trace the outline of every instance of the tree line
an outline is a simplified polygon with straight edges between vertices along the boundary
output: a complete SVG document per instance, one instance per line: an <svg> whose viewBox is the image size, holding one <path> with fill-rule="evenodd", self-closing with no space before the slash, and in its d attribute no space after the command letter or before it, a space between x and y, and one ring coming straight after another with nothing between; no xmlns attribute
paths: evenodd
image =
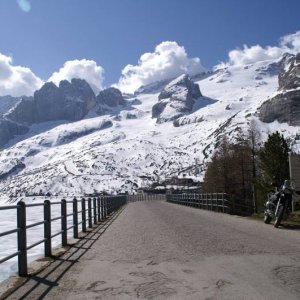
<svg viewBox="0 0 300 300"><path fill-rule="evenodd" d="M216 150L208 164L204 179L203 188L204 192L218 192L227 193L233 200L243 204L253 206L255 212L261 211L265 201L267 193L274 189L274 185L280 186L284 180L289 179L289 149L288 144L284 137L277 131L269 135L265 143L260 144L260 135L254 124L251 122L247 134L239 134L236 138L234 142L229 141L226 136L222 138L216 146Z"/></svg>

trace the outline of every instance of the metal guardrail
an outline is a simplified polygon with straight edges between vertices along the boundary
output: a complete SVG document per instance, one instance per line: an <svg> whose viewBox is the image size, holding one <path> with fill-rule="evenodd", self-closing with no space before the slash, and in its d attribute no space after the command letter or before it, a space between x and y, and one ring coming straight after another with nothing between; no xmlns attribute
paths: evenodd
<svg viewBox="0 0 300 300"><path fill-rule="evenodd" d="M42 203L27 204L23 201L19 201L17 205L7 206L0 206L0 211L11 210L15 209L17 212L17 228L0 233L0 238L12 234L17 233L17 251L5 257L0 259L0 264L5 262L17 256L18 258L18 272L19 276L28 276L27 251L43 243L44 243L44 254L47 258L52 256L52 239L61 234L61 246L67 246L68 242L68 231L73 229L73 238L78 238L79 228L80 224L82 227L82 232L87 232L87 227L91 228L98 223L106 219L108 215L117 210L128 201L126 196L116 196L112 197L106 196L78 200L75 198L69 202L63 199L61 201L53 202L46 200ZM44 217L42 221L34 223L28 225L26 215L27 208L37 206L43 207ZM27 243L27 229L38 226L44 225L44 237L40 240L28 246ZM54 205L61 205L61 212L60 216L51 219L51 207ZM61 220L61 230L53 234L52 233L51 223L58 220ZM67 221L68 217L72 217L74 225L67 227ZM67 213L67 203L72 203L72 213ZM78 222L78 214L81 214L81 222ZM81 210L77 210L80 202Z"/></svg>
<svg viewBox="0 0 300 300"><path fill-rule="evenodd" d="M129 202L146 201L150 201L155 200L162 201L166 200L166 195L164 194L137 194L135 195L127 195L127 201Z"/></svg>
<svg viewBox="0 0 300 300"><path fill-rule="evenodd" d="M172 194L166 195L166 201L168 202L199 208L213 211L217 211L225 213L230 213L230 204L226 193L206 193L204 194Z"/></svg>
<svg viewBox="0 0 300 300"><path fill-rule="evenodd" d="M201 194L172 194L166 195L166 201L169 202L208 210L244 216L250 215L254 213L254 209L252 205L239 201L232 199L225 193L205 193Z"/></svg>
<svg viewBox="0 0 300 300"><path fill-rule="evenodd" d="M229 201L227 193L212 193L210 194L174 194L162 195L158 194L148 195L143 194L118 196L105 196L89 198L74 199L70 201L64 200L53 202L46 200L42 203L27 204L23 201L19 201L17 205L7 206L0 206L0 211L11 210L16 210L17 214L17 228L5 231L0 233L0 239L5 236L17 233L17 251L5 257L0 259L0 264L5 262L17 256L18 258L18 270L19 276L28 276L27 263L27 251L43 243L44 243L44 254L47 258L52 256L52 239L57 236L61 235L61 246L68 246L68 230L73 230L73 238L77 239L79 236L79 225L81 225L82 232L87 232L87 227L91 228L99 222L103 221L112 213L128 202L132 202L154 200L160 200L183 205L220 212L241 214L241 210L251 210L250 206L238 203L233 201ZM38 241L28 246L27 243L27 229L34 227L44 225L44 237ZM26 216L27 208L38 207L43 207L44 216L42 220L28 225ZM55 205L61 205L60 216L51 218L51 207ZM53 234L51 223L58 220L61 222L61 230ZM67 213L67 204L70 204L73 212ZM68 227L67 222L70 217L72 218L72 225ZM81 215L81 222L78 221L78 215ZM77 209L80 205L80 210Z"/></svg>

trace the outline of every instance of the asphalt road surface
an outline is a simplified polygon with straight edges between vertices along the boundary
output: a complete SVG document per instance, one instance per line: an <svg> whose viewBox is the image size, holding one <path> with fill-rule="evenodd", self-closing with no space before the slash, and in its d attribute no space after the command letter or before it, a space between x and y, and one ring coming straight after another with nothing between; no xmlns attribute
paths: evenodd
<svg viewBox="0 0 300 300"><path fill-rule="evenodd" d="M129 203L119 214L91 233L74 248L67 252L63 257L41 273L31 278L7 299L151 299L284 299L300 299L300 229L282 228L276 229L271 225L266 225L259 221L196 209L159 201Z"/></svg>

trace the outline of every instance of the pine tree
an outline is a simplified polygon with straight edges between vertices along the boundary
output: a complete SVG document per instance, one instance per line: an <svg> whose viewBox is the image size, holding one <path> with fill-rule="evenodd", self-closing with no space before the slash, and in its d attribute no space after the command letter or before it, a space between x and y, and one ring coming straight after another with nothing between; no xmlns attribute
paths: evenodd
<svg viewBox="0 0 300 300"><path fill-rule="evenodd" d="M289 148L287 143L282 134L281 136L277 130L275 133L269 135L267 140L264 144L262 149L260 153L260 161L261 177L262 183L266 189L271 188L271 183L276 184L276 186L280 186L284 181L284 180L289 179Z"/></svg>

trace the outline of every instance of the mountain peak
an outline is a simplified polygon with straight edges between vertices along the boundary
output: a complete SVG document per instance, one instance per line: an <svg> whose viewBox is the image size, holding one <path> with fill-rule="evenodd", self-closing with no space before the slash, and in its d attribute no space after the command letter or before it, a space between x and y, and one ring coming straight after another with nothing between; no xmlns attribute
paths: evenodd
<svg viewBox="0 0 300 300"><path fill-rule="evenodd" d="M165 87L161 92L158 97L159 102L153 106L152 111L152 117L157 118L157 122L160 123L168 121L172 121L182 116L187 113L191 112L194 104L195 100L202 96L200 90L199 85L194 83L187 74L183 74L173 80L168 84Z"/></svg>

